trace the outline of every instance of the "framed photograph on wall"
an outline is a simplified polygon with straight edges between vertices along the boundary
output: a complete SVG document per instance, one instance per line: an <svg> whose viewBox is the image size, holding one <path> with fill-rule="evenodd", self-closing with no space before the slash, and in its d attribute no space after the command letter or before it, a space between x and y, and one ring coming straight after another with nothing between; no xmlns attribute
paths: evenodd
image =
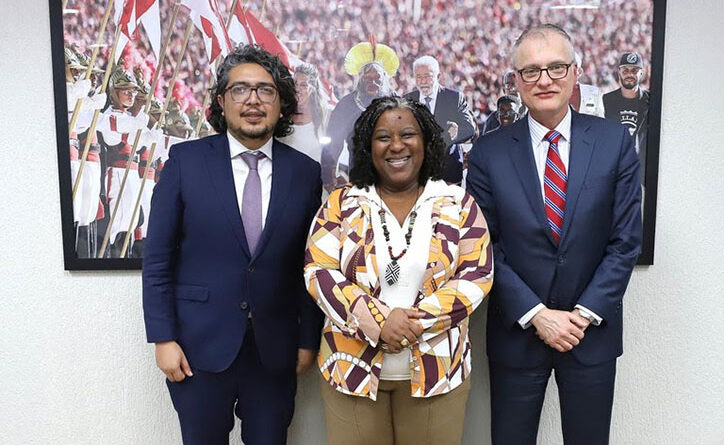
<svg viewBox="0 0 724 445"><path fill-rule="evenodd" d="M462 165L474 138L526 116L511 80L510 52L517 37L530 24L548 22L564 27L575 41L578 82L570 105L578 111L625 124L634 139L642 166L644 241L639 264L653 264L666 1L652 0L359 0L287 2L280 0L50 0L50 12L60 190L65 266L69 270L140 269L152 193L172 144L212 133L206 118L216 61L238 44L256 43L280 57L295 76L300 109L294 132L285 142L320 162L327 190L345 181L351 146L349 135L354 120L374 97L386 94L408 95L418 100L430 89L438 93L435 110L446 108L444 91L461 99L458 113L436 115L449 145L449 157ZM413 69L414 62L425 56L415 67L437 67L437 72Z"/></svg>

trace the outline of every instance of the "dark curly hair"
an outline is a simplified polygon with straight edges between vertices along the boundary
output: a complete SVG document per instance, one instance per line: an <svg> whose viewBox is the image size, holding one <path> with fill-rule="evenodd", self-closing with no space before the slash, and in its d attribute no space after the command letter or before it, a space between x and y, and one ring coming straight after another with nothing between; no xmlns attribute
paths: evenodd
<svg viewBox="0 0 724 445"><path fill-rule="evenodd" d="M280 96L281 104L281 116L274 129L274 137L281 137L289 135L292 131L292 117L297 111L297 100L295 94L295 86L293 78L288 69L277 56L271 54L257 45L238 45L232 52L227 55L219 65L216 72L216 83L209 90L212 97L208 121L217 133L224 133L227 129L226 119L223 115L223 110L217 100L218 95L224 95L229 79L229 73L232 68L245 63L253 63L262 66L272 77Z"/></svg>
<svg viewBox="0 0 724 445"><path fill-rule="evenodd" d="M355 122L353 138L353 166L350 172L350 182L354 185L361 188L373 185L378 181L378 174L374 167L371 152L372 137L374 128L381 115L386 111L393 109L407 109L411 111L422 131L424 147L424 157L418 179L419 185L425 185L428 179L438 180L442 178L444 154L446 145L442 135L442 129L426 106L416 101L404 97L390 96L375 98Z"/></svg>

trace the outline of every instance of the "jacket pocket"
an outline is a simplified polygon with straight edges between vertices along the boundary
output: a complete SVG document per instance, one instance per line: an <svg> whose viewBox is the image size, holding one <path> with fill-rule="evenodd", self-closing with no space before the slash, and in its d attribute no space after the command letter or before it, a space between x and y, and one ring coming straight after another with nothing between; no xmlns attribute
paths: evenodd
<svg viewBox="0 0 724 445"><path fill-rule="evenodd" d="M204 302L208 300L209 295L208 288L204 286L191 285L179 284L176 288L175 294L177 299L196 301L200 302Z"/></svg>

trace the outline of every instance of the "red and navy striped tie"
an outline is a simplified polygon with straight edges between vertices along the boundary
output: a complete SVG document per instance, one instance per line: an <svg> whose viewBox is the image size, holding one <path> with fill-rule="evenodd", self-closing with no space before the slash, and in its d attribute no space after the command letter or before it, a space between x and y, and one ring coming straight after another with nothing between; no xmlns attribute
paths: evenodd
<svg viewBox="0 0 724 445"><path fill-rule="evenodd" d="M544 183L545 209L549 226L552 232L556 244L559 244L562 233L563 221L565 208L567 185L567 174L566 169L561 159L558 147L558 143L561 137L560 133L554 130L550 130L545 136L545 140L549 142L549 147L547 152L546 165L544 175Z"/></svg>

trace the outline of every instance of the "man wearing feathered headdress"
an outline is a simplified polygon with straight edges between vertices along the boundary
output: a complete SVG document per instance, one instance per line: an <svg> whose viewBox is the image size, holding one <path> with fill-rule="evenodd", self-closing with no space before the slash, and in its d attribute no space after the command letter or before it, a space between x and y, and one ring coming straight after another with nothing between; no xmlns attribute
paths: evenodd
<svg viewBox="0 0 724 445"><path fill-rule="evenodd" d="M397 72L399 65L399 59L392 48L386 45L377 43L372 37L369 42L358 43L349 50L345 58L344 69L351 75L356 76L355 87L353 91L341 99L331 114L328 126L328 135L331 141L323 147L321 160L322 178L326 188L330 190L344 180L342 176L338 175L338 165L344 166L346 160L340 158L345 148L349 154L349 160L347 166L339 169L344 170L351 167L352 136L354 123L374 98L393 94L389 81Z"/></svg>

